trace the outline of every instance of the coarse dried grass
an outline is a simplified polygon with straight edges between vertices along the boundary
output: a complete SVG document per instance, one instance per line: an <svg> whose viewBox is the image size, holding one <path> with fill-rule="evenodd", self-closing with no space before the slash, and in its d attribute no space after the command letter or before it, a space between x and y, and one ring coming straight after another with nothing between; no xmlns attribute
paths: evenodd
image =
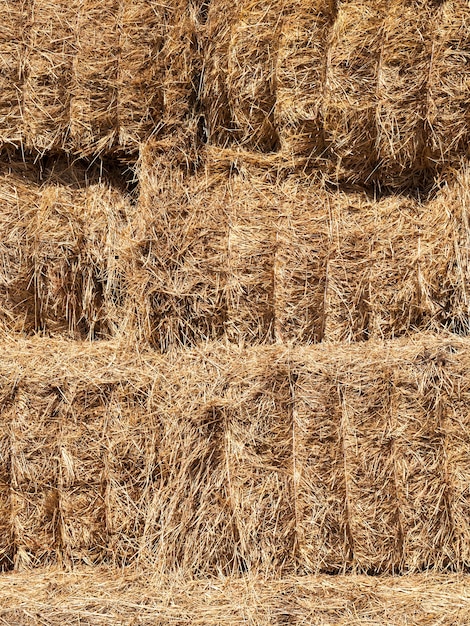
<svg viewBox="0 0 470 626"><path fill-rule="evenodd" d="M293 407L294 486L297 535L300 571L338 573L344 572L351 564L352 556L347 526L346 489L343 444L344 435L341 429L341 410L336 373L319 359L299 354L300 367L294 368Z"/></svg>
<svg viewBox="0 0 470 626"><path fill-rule="evenodd" d="M138 336L163 351L173 346L190 345L206 340L224 336L227 311L224 292L226 283L228 222L226 211L228 190L224 178L210 173L193 176L186 168L167 165L168 153L159 153L154 146L148 145L142 151L140 166L140 197L135 217L132 274L129 280L137 323Z"/></svg>
<svg viewBox="0 0 470 626"><path fill-rule="evenodd" d="M206 39L204 40L203 59L203 78L201 94L201 101L204 113L208 144L216 145L224 147L234 142L235 137L226 79L228 71L228 57L231 28L237 12L237 5L230 0L220 0L209 4L207 19L205 26Z"/></svg>
<svg viewBox="0 0 470 626"><path fill-rule="evenodd" d="M277 41L280 34L283 3L277 0L265 4L252 0L243 0L237 7L237 16L231 30L226 79L228 97L237 134L237 140L240 144L262 152L269 152L277 149L279 140L274 121L275 99L275 73L277 49Z"/></svg>
<svg viewBox="0 0 470 626"><path fill-rule="evenodd" d="M0 366L1 395L5 400L1 420L7 436L2 443L11 494L11 513L5 515L5 536L14 538L3 547L19 569L51 563L68 568L86 564L136 565L184 577L253 574L275 577L292 573L392 572L398 574L431 569L461 571L470 567L465 517L468 512L468 476L466 422L468 340L444 333L384 342L285 349L276 345L244 349L215 342L198 349L163 354L125 349L123 342L82 343L48 339L5 339Z"/></svg>
<svg viewBox="0 0 470 626"><path fill-rule="evenodd" d="M275 284L274 267L276 248L276 227L279 219L278 196L275 189L258 177L238 175L232 178L230 186L230 200L228 204L228 219L229 223L227 273L227 335L230 341L249 344L265 342L270 343L274 340L275 301L274 296Z"/></svg>
<svg viewBox="0 0 470 626"><path fill-rule="evenodd" d="M413 184L413 180L426 168L426 147L428 140L428 128L427 124L429 83L433 54L433 30L436 8L420 1L398 2L394 0L390 5L385 22L378 85L377 89L379 105L377 111L377 150L381 168L381 179L384 183L394 186Z"/></svg>
<svg viewBox="0 0 470 626"><path fill-rule="evenodd" d="M430 128L429 159L434 164L451 163L464 154L468 154L469 118L467 106L467 97L469 81L467 69L470 57L470 43L468 26L470 18L468 3L457 1L443 3L437 12L434 21L434 42L430 80L428 115L427 120Z"/></svg>
<svg viewBox="0 0 470 626"><path fill-rule="evenodd" d="M23 102L22 106L24 141L27 147L42 152L60 149L67 146L70 122L71 88L73 62L76 51L76 29L77 15L80 5L78 0L67 2L58 2L54 0L34 0L24 4L28 11L27 26L23 35L26 39L26 54L24 62L25 80L23 88Z"/></svg>
<svg viewBox="0 0 470 626"><path fill-rule="evenodd" d="M329 196L322 182L314 179L306 183L298 179L291 178L279 183L277 191L276 249L274 263L274 328L276 340L285 343L316 343L322 340L324 332L324 308L328 258L330 245L330 209Z"/></svg>
<svg viewBox="0 0 470 626"><path fill-rule="evenodd" d="M242 354L240 358L234 361L229 373L230 389L226 404L221 411L224 421L227 451L228 495L232 508L239 541L239 553L243 569L269 576L287 575L296 569L296 547L295 530L296 520L293 478L292 406L289 373L282 353L273 348L269 354L265 351Z"/></svg>
<svg viewBox="0 0 470 626"><path fill-rule="evenodd" d="M423 222L421 208L418 202L394 196L377 201L369 198L364 194L345 194L339 193L332 202L331 219L331 238L325 295L324 339L331 341L363 341L372 336L387 337L400 335L420 326L422 318L422 310L418 285L417 257L419 253L420 237L420 227Z"/></svg>

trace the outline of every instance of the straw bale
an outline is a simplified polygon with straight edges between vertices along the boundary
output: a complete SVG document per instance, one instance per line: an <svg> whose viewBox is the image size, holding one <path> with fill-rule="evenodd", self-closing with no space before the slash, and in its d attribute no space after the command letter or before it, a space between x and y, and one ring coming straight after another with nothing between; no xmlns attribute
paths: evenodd
<svg viewBox="0 0 470 626"><path fill-rule="evenodd" d="M59 414L61 403L61 390L50 381L37 385L35 380L18 388L10 409L11 455L11 479L12 493L11 498L12 516L15 546L15 565L18 567L42 565L56 560L60 542L59 535L58 461L59 455Z"/></svg>
<svg viewBox="0 0 470 626"><path fill-rule="evenodd" d="M387 2L383 2L365 3L346 2L340 4L329 42L328 59L325 82L324 123L324 135L325 141L333 157L337 162L338 171L345 170L345 175L366 182L376 166L378 158L376 149L377 137L376 126L377 94L377 80L380 69L383 28Z"/></svg>
<svg viewBox="0 0 470 626"><path fill-rule="evenodd" d="M145 0L131 0L122 3L119 24L119 42L120 46L118 92L119 144L129 150L135 150L143 139L148 137L162 124L163 110L163 90L164 74L163 47L165 36L165 10L163 5Z"/></svg>
<svg viewBox="0 0 470 626"><path fill-rule="evenodd" d="M434 20L434 45L429 90L428 122L430 127L429 146L429 157L432 162L445 165L463 154L468 153L468 145L470 120L467 103L467 96L470 85L470 80L467 69L470 56L470 41L469 32L470 10L467 2L459 0L442 3Z"/></svg>
<svg viewBox="0 0 470 626"><path fill-rule="evenodd" d="M341 385L344 460L346 475L346 489L348 524L352 540L353 568L368 573L399 572L402 568L402 513L399 508L397 485L398 462L394 439L396 428L392 414L390 398L392 385L390 358L386 365L381 364L385 354L377 354L364 364L364 358L348 367Z"/></svg>
<svg viewBox="0 0 470 626"><path fill-rule="evenodd" d="M186 577L195 577L235 574L245 567L244 554L240 552L238 535L233 508L233 496L230 486L229 453L224 418L225 390L229 380L227 370L233 352L224 353L215 343L201 355L196 352L183 353L168 357L160 370L164 376L163 387L156 394L156 408L163 422L163 432L158 451L159 474L152 504L153 517L149 517L146 543L154 535L151 563L155 571L165 574L169 572Z"/></svg>
<svg viewBox="0 0 470 626"><path fill-rule="evenodd" d="M116 332L125 308L123 286L126 248L129 235L126 231L131 212L131 205L120 192L105 184L93 183L81 178L79 170L73 170L78 178L74 181L73 174L52 170L43 174L47 182L41 186L37 184L40 173L40 167L28 166L23 169L6 167L1 182L3 202L1 215L2 243L1 248L2 266L0 291L2 314L5 324L13 330L63 332L76 336L89 337L105 336Z"/></svg>
<svg viewBox="0 0 470 626"><path fill-rule="evenodd" d="M295 377L294 398L294 440L293 457L295 482L294 487L297 525L296 530L298 540L301 571L337 573L344 571L352 562L352 544L348 522L348 506L344 460L344 437L339 386L334 367L330 367L314 354L299 354L293 373Z"/></svg>
<svg viewBox="0 0 470 626"><path fill-rule="evenodd" d="M237 7L238 14L232 28L228 52L227 83L227 92L234 123L237 130L236 136L238 141L249 148L263 152L276 151L279 140L274 120L275 96L275 71L278 42L281 26L282 0L273 0L268 3L260 3L256 0L242 0Z"/></svg>
<svg viewBox="0 0 470 626"><path fill-rule="evenodd" d="M453 562L453 526L449 510L451 497L446 467L445 430L442 403L444 377L441 371L439 360L425 351L417 355L413 364L408 365L405 361L395 368L393 376L392 403L392 416L395 426L394 444L396 452L397 493L399 505L402 533L403 568L408 571L418 571L432 567L440 569Z"/></svg>
<svg viewBox="0 0 470 626"><path fill-rule="evenodd" d="M373 337L385 338L403 335L410 332L415 328L422 328L429 324L437 308L427 294L427 290L421 283L421 266L425 267L432 262L432 256L426 244L426 207L421 207L419 202L399 196L392 196L378 201L369 199L366 195L341 193L332 199L331 223L332 237L328 270L325 309L325 339L332 341L361 341Z"/></svg>
<svg viewBox="0 0 470 626"><path fill-rule="evenodd" d="M233 176L229 191L230 197L227 203L229 225L228 240L227 313L227 336L233 342L250 344L264 342L272 342L274 334L274 265L276 250L276 223L279 218L277 193L261 179L254 176L247 178Z"/></svg>
<svg viewBox="0 0 470 626"><path fill-rule="evenodd" d="M0 572L11 568L13 564L14 546L12 521L11 517L11 442L7 407L9 403L0 402L0 407Z"/></svg>
<svg viewBox="0 0 470 626"><path fill-rule="evenodd" d="M468 357L465 351L459 350L460 354L454 355L458 349L450 341L448 349L437 354L444 371L446 365L452 369L452 377L448 376L443 385L444 389L441 406L443 425L443 441L445 457L444 468L446 484L449 494L448 513L453 532L453 557L452 566L467 571L470 563L470 537L469 514L470 499L468 490L470 466L468 453L470 442L469 435L470 431L468 406L470 401L469 386L467 381L469 368Z"/></svg>
<svg viewBox="0 0 470 626"><path fill-rule="evenodd" d="M110 390L105 387L91 388L82 384L81 388L71 389L67 394L67 403L62 412L60 439L60 503L62 548L65 561L71 564L82 562L89 564L103 560L106 554L108 537L105 513L106 463L108 444L108 406Z"/></svg>
<svg viewBox="0 0 470 626"><path fill-rule="evenodd" d="M65 2L53 0L33 0L29 3L27 48L25 62L25 81L23 93L23 117L25 141L27 147L43 151L59 149L66 145L70 121L70 101L73 59L75 54L75 25L79 3L75 0Z"/></svg>
<svg viewBox="0 0 470 626"><path fill-rule="evenodd" d="M164 123L166 132L171 132L176 128L186 125L189 112L198 92L202 61L199 51L196 46L196 23L195 6L188 0L172 0L170 6L164 51L165 64L164 89Z"/></svg>
<svg viewBox="0 0 470 626"><path fill-rule="evenodd" d="M160 487L161 481L158 463L158 455L161 448L162 434L161 416L155 409L152 395L145 386L140 389L134 385L128 385L124 382L114 389L109 400L108 410L109 416L107 425L108 433L106 472L107 491L105 500L106 510L106 521L109 534L109 550L114 563L121 565L130 565L137 561L148 564L153 561L152 544L146 540L155 536L155 530L152 526L154 497L154 493Z"/></svg>
<svg viewBox="0 0 470 626"><path fill-rule="evenodd" d="M428 92L432 53L432 31L435 18L433 6L420 0L405 2L393 0L390 5L385 22L378 84L377 135L377 150L381 168L380 179L384 184L398 187L411 182L426 166L426 146L428 139L428 128L426 122L428 111Z"/></svg>
<svg viewBox="0 0 470 626"><path fill-rule="evenodd" d="M285 365L282 352L261 350L248 353L234 363L230 373L230 399L222 409L226 429L227 467L229 478L229 494L239 538L239 554L247 571L277 576L294 572L296 565L296 543L295 535L296 515L293 484L293 430L289 375Z"/></svg>
<svg viewBox="0 0 470 626"><path fill-rule="evenodd" d="M289 3L291 13L284 18L280 38L276 69L276 99L275 112L276 124L279 130L281 150L288 155L300 156L310 160L322 154L324 147L323 120L322 115L326 61L327 40L332 21L331 8L324 0L302 0Z"/></svg>
<svg viewBox="0 0 470 626"><path fill-rule="evenodd" d="M101 3L94 0L80 0L77 11L78 15L76 22L76 52L73 68L71 102L70 108L71 134L75 149L83 156L93 155L113 149L118 137L118 77L119 35L117 26L119 13L119 0L107 0Z"/></svg>
<svg viewBox="0 0 470 626"><path fill-rule="evenodd" d="M203 79L201 91L201 102L203 110L208 143L224 146L232 142L235 138L235 127L232 118L227 82L229 49L232 26L236 18L238 7L232 0L219 0L209 4L207 20L205 27L206 37L204 41L203 68Z"/></svg>
<svg viewBox="0 0 470 626"><path fill-rule="evenodd" d="M299 344L317 343L323 339L324 311L324 304L330 236L329 195L320 185L312 184L303 185L296 180L289 180L278 188L280 218L277 230L277 247L274 266L275 328L275 336L278 341Z"/></svg>
<svg viewBox="0 0 470 626"><path fill-rule="evenodd" d="M25 0L4 0L0 7L0 22L1 26L0 41L0 91L1 95L0 106L0 144L20 144L22 139L22 92L24 77L24 66L23 30L26 21Z"/></svg>
<svg viewBox="0 0 470 626"><path fill-rule="evenodd" d="M130 206L121 193L106 185L96 184L83 189L71 191L67 187L45 186L41 191L41 203L32 225L32 259L34 263L34 282L37 320L36 327L53 330L67 329L83 336L104 336L113 333L119 324L119 313L123 303L124 258L123 253L126 247L126 229L130 214Z"/></svg>
<svg viewBox="0 0 470 626"><path fill-rule="evenodd" d="M165 165L158 163L142 170L140 198L136 215L133 285L129 287L134 293L139 336L163 351L172 346L191 345L209 339L214 339L224 336L227 311L225 294L228 232L227 201L227 185L216 177L193 177L176 168L165 172Z"/></svg>
<svg viewBox="0 0 470 626"><path fill-rule="evenodd" d="M23 303L28 299L29 277L24 272L24 252L27 247L27 223L25 207L35 206L38 201L38 191L37 170L27 165L19 163L4 164L0 167L0 201L1 205L0 218L0 315L1 323L12 330L21 330L28 325L27 314Z"/></svg>
<svg viewBox="0 0 470 626"><path fill-rule="evenodd" d="M426 287L427 297L436 303L436 312L435 317L438 323L458 334L468 335L470 328L469 321L470 299L468 291L468 277L470 271L468 249L470 242L469 218L470 202L469 187L470 171L467 163L463 163L460 169L455 172L452 181L446 183L427 206L428 223L427 228L428 234L426 264L423 263L421 268L422 282Z"/></svg>

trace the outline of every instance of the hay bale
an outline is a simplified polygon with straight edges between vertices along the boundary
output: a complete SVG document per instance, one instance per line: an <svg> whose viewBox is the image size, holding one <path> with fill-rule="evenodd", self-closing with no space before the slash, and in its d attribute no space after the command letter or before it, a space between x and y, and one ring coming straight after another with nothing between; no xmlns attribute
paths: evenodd
<svg viewBox="0 0 470 626"><path fill-rule="evenodd" d="M428 122L430 127L428 153L431 164L446 165L467 152L470 120L467 103L467 96L470 85L467 68L470 56L470 42L468 26L470 18L470 10L467 3L458 0L442 3L433 21L434 37L432 64L430 76Z"/></svg>
<svg viewBox="0 0 470 626"><path fill-rule="evenodd" d="M122 3L119 21L119 43L120 49L118 91L119 143L123 148L134 151L139 147L140 142L147 138L162 124L163 110L164 59L163 48L165 37L165 8L147 0L132 0Z"/></svg>
<svg viewBox="0 0 470 626"><path fill-rule="evenodd" d="M405 360L396 367L393 376L393 386L391 395L392 415L395 425L394 445L396 452L397 495L399 504L402 534L403 567L404 571L420 571L432 567L441 569L453 562L453 528L450 512L451 495L446 468L447 462L444 441L444 420L442 408L442 398L445 379L438 362L428 351L423 350L422 354L417 354L413 363L409 365Z"/></svg>
<svg viewBox="0 0 470 626"><path fill-rule="evenodd" d="M115 146L118 136L118 82L119 36L117 26L120 4L118 0L108 0L98 3L93 0L80 0L78 7L78 15L76 23L76 54L73 67L71 104L70 109L71 136L75 150L83 156L91 156L110 150Z"/></svg>
<svg viewBox="0 0 470 626"><path fill-rule="evenodd" d="M0 143L18 145L22 142L22 93L24 78L24 53L22 36L26 21L25 4L23 0L3 0L0 9L0 22L2 26L0 36L0 90L1 94L0 107Z"/></svg>
<svg viewBox="0 0 470 626"><path fill-rule="evenodd" d="M351 564L353 558L350 531L348 524L348 506L344 460L344 434L341 407L341 402L335 368L324 359L319 358L315 352L304 351L294 356L293 374L295 378L294 397L294 441L293 456L295 485L296 530L301 571L316 573L322 572L335 573L344 572Z"/></svg>
<svg viewBox="0 0 470 626"><path fill-rule="evenodd" d="M14 543L12 522L11 515L12 511L11 492L11 444L8 414L7 407L9 403L1 401L0 404L0 573L12 568L14 555Z"/></svg>
<svg viewBox="0 0 470 626"><path fill-rule="evenodd" d="M153 163L153 152L143 153L148 165L142 164L140 200L136 214L133 274L129 280L135 306L139 337L163 351L173 346L192 345L203 341L222 337L225 331L227 308L225 295L228 233L227 202L227 185L216 176L194 177L176 168L166 169L165 163Z"/></svg>
<svg viewBox="0 0 470 626"><path fill-rule="evenodd" d="M28 33L25 63L25 82L23 92L23 107L25 144L29 148L43 152L60 149L66 146L70 121L70 109L72 70L75 53L75 25L79 3L75 0L68 2L59 2L52 0L33 0L28 7Z"/></svg>
<svg viewBox="0 0 470 626"><path fill-rule="evenodd" d="M426 263L421 266L422 283L426 285L427 297L434 302L436 309L435 318L438 326L447 328L458 334L468 335L470 331L469 317L470 305L470 295L468 291L468 278L470 271L468 251L470 233L469 226L470 197L468 187L470 180L470 171L467 164L463 163L460 169L456 172L453 180L445 184L427 206L427 220Z"/></svg>
<svg viewBox="0 0 470 626"><path fill-rule="evenodd" d="M59 413L61 402L61 390L49 382L38 384L33 378L19 388L12 403L10 416L11 448L11 511L15 549L15 564L17 568L41 566L56 562L60 546L58 480L59 469L58 464L59 453L58 436L60 428Z"/></svg>
<svg viewBox="0 0 470 626"><path fill-rule="evenodd" d="M274 263L277 244L275 225L278 219L278 213L276 193L258 177L234 177L231 182L227 209L229 222L228 243L227 314L227 335L230 341L249 344L274 341Z"/></svg>
<svg viewBox="0 0 470 626"><path fill-rule="evenodd" d="M428 128L426 122L428 111L428 92L432 53L432 26L435 18L432 6L419 0L404 3L394 0L390 5L385 22L378 84L377 135L377 151L380 164L380 179L383 184L395 187L403 186L422 176L422 172L426 167L426 147L428 140Z"/></svg>
<svg viewBox="0 0 470 626"><path fill-rule="evenodd" d="M108 408L110 389L105 387L87 385L82 383L79 387L69 389L67 395L67 404L63 407L60 432L57 436L60 447L59 467L60 471L59 495L61 537L61 546L64 562L70 565L81 563L91 565L106 559L108 544L107 522L105 512L106 472L107 442L109 412Z"/></svg>
<svg viewBox="0 0 470 626"><path fill-rule="evenodd" d="M127 566L137 562L141 565L153 565L155 561L152 542L158 533L157 529L153 527L155 491L159 489L161 482L158 459L163 437L162 430L161 417L152 404L152 395L143 383L140 389L124 381L115 388L109 399L107 430L107 446L105 475L106 485L105 504L106 524L109 535L109 552L113 562L119 566Z"/></svg>
<svg viewBox="0 0 470 626"><path fill-rule="evenodd" d="M364 363L364 354L360 355L360 360L349 365L343 375L340 390L342 406L343 444L346 479L347 519L352 541L353 569L367 573L402 572L402 558L403 514L399 506L397 479L398 461L395 446L396 424L391 413L391 398L393 362L382 350L369 356L369 361Z"/></svg>
<svg viewBox="0 0 470 626"><path fill-rule="evenodd" d="M244 0L237 5L238 14L232 28L228 52L227 83L227 92L234 124L237 130L236 135L237 141L251 150L269 152L277 150L279 139L274 120L275 100L275 74L277 50L277 43L280 33L281 19L283 4L281 0L273 0L266 4L260 3L255 0Z"/></svg>
<svg viewBox="0 0 470 626"><path fill-rule="evenodd" d="M470 399L467 379L469 370L468 357L465 349L458 350L450 340L446 350L442 350L438 356L444 375L451 369L452 377L448 376L444 389L444 394L440 404L443 422L442 433L445 452L444 475L445 485L442 489L447 489L448 503L447 512L452 529L452 568L467 571L470 563L470 545L469 512L470 500L468 487L470 467L468 451L470 443L469 435L470 431L468 406Z"/></svg>
<svg viewBox="0 0 470 626"><path fill-rule="evenodd" d="M360 194L339 194L332 203L332 237L327 280L325 311L325 339L332 341L362 341L372 337L389 338L406 334L417 328L424 328L430 324L436 311L436 306L428 296L426 288L422 283L421 275L433 260L426 243L426 236L432 236L432 231L426 232L426 208L411 199L394 196L377 201Z"/></svg>
<svg viewBox="0 0 470 626"><path fill-rule="evenodd" d="M164 385L154 394L155 408L163 423L163 433L158 449L158 476L149 518L146 542L151 542L153 532L153 546L149 543L152 567L165 575L169 572L187 577L195 577L235 574L242 570L243 562L235 520L228 465L230 461L224 419L225 394L232 352L225 353L215 344L203 353L193 352L183 353L168 357L162 370Z"/></svg>
<svg viewBox="0 0 470 626"><path fill-rule="evenodd" d="M165 67L164 86L164 116L165 132L170 133L182 127L187 128L189 113L196 100L199 88L200 75L202 62L199 51L196 46L196 7L194 3L187 0L172 0L169 8L168 23L164 48Z"/></svg>
<svg viewBox="0 0 470 626"><path fill-rule="evenodd" d="M324 108L324 138L329 150L336 161L338 172L344 172L345 177L367 182L377 165L378 157L376 148L377 140L376 117L378 95L377 90L377 79L380 71L383 30L386 8L386 2L362 3L346 2L340 4L329 42L328 57L325 81Z"/></svg>
<svg viewBox="0 0 470 626"><path fill-rule="evenodd" d="M31 166L23 176L21 169L6 168L1 184L5 201L1 214L3 239L0 253L3 261L0 289L2 316L7 327L13 330L57 332L68 333L73 336L106 336L114 333L125 316L124 292L125 250L129 234L126 229L131 216L130 205L121 193L106 185L87 182L86 174L77 169L73 171L77 178L72 185L68 173L52 172L43 174L47 182L41 186L37 184L41 169Z"/></svg>
<svg viewBox="0 0 470 626"><path fill-rule="evenodd" d="M232 119L227 82L229 48L232 25L236 17L237 5L230 0L219 0L209 4L207 20L205 27L206 35L203 53L203 78L201 92L201 102L203 110L208 143L220 146L225 146L232 143L235 138L235 127Z"/></svg>
<svg viewBox="0 0 470 626"><path fill-rule="evenodd" d="M25 260L24 252L27 247L27 235L28 211L24 208L37 206L39 199L37 170L32 167L19 163L3 164L0 170L0 231L2 235L0 239L0 315L1 325L13 331L22 330L31 326L24 306L29 297L28 293L30 277L24 271Z"/></svg>
<svg viewBox="0 0 470 626"><path fill-rule="evenodd" d="M239 538L238 553L244 569L267 576L282 575L296 571L295 537L296 515L293 482L293 430L289 375L285 367L283 352L263 350L249 352L230 369L230 389L227 403L221 410L225 424L228 483L228 496Z"/></svg>
<svg viewBox="0 0 470 626"><path fill-rule="evenodd" d="M276 340L296 344L308 344L320 342L323 338L324 324L324 304L330 236L329 195L321 186L301 184L294 180L285 183L279 190L278 210L280 217L277 230L277 246L274 268L274 323Z"/></svg>
<svg viewBox="0 0 470 626"><path fill-rule="evenodd" d="M301 158L308 162L323 154L324 148L323 111L324 79L325 81L327 39L331 27L332 13L329 3L322 0L310 0L289 3L290 14L284 18L281 29L276 68L276 98L275 113L276 125L279 130L281 151L288 157Z"/></svg>

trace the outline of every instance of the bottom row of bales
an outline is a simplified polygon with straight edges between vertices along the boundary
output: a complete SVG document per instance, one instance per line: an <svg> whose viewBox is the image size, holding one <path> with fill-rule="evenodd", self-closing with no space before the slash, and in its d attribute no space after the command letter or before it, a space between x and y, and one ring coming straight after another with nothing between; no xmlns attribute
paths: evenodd
<svg viewBox="0 0 470 626"><path fill-rule="evenodd" d="M274 346L245 349L209 344L202 350L166 354L126 351L116 342L85 344L38 338L16 342L6 339L0 361L0 562L3 569L56 565L66 568L85 564L150 566L160 573L178 572L185 576L236 575L247 572L272 576L326 572L404 573L433 568L437 570L466 570L470 565L470 460L470 381L469 340L418 334L413 340L360 344L348 347L325 345L290 350Z"/></svg>
<svg viewBox="0 0 470 626"><path fill-rule="evenodd" d="M275 181L271 172L248 167L209 165L197 174L163 163L150 149L141 160L139 198L124 192L112 177L64 163L3 165L0 174L0 324L8 331L57 333L79 338L133 337L162 351L181 345L191 346L206 340L222 339L241 344L292 342L304 344L399 337L418 329L448 329L459 334L468 334L469 169L465 166L429 200L399 194L375 198L365 193L330 190L324 181L285 177Z"/></svg>

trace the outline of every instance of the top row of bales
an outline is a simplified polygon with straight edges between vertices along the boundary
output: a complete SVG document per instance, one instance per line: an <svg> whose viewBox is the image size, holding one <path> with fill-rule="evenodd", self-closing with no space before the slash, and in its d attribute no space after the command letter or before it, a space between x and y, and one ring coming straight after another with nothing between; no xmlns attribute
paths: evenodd
<svg viewBox="0 0 470 626"><path fill-rule="evenodd" d="M144 0L107 0L100 2L89 0L4 0L0 6L0 140L3 145L21 145L40 152L65 149L85 156L113 151L119 148L135 152L141 140L157 132L164 125L169 130L182 119L191 99L191 74L197 55L193 54L195 19L189 3L184 0L173 0L163 3Z"/></svg>
<svg viewBox="0 0 470 626"><path fill-rule="evenodd" d="M244 0L240 2L172 0L163 4L154 0L106 0L98 4L92 0L5 0L0 7L0 143L19 145L38 151L67 150L85 156L119 150L135 153L143 140L151 135L159 137L184 134L220 147L239 145L256 154L273 152L296 165L327 165L333 175L363 183L375 180L391 185L410 184L419 174L448 164L466 152L470 131L467 107L470 9L465 0L449 0L438 6L422 0L376 0L367 3L320 0L271 0L266 3Z"/></svg>
<svg viewBox="0 0 470 626"><path fill-rule="evenodd" d="M204 104L208 120L209 141L223 145L238 143L253 151L277 151L295 165L320 165L342 179L363 183L375 181L394 186L413 184L424 172L440 168L466 152L469 134L468 95L469 29L470 9L467 2L449 0L438 6L422 0L376 0L369 2L346 1L332 4L326 0L274 0L268 5L248 0L233 8L220 11L219 2L211 4L208 53L205 58Z"/></svg>

